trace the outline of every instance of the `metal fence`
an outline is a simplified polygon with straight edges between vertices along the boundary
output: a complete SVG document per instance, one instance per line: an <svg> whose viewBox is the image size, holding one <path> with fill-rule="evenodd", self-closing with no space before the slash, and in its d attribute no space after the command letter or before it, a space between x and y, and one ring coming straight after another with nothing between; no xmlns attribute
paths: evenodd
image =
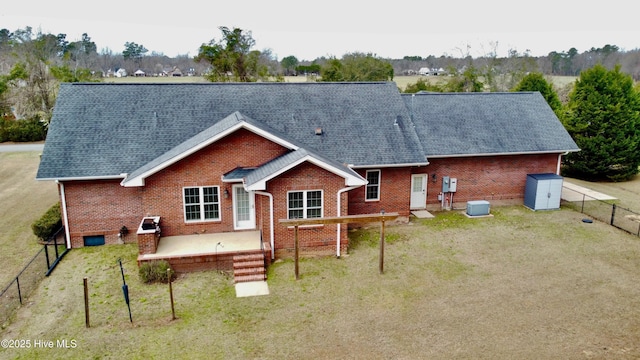
<svg viewBox="0 0 640 360"><path fill-rule="evenodd" d="M0 325L7 323L16 310L25 302L28 297L38 286L42 279L50 274L61 259L68 252L64 241L60 241L60 237L61 231L59 230L29 261L25 266L9 283L0 293Z"/></svg>
<svg viewBox="0 0 640 360"><path fill-rule="evenodd" d="M596 220L607 223L615 227L637 236L640 236L640 214L629 209L624 208L617 205L611 201L599 200L588 195L563 186L562 194L563 204L591 217Z"/></svg>

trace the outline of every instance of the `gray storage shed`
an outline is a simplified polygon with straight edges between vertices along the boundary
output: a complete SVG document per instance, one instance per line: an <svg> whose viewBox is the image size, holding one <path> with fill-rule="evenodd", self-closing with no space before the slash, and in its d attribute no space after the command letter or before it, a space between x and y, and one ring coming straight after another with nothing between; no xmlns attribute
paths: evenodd
<svg viewBox="0 0 640 360"><path fill-rule="evenodd" d="M525 192L524 205L533 210L542 210L559 209L563 183L563 177L552 173L546 173L544 174L528 174L527 177Z"/></svg>

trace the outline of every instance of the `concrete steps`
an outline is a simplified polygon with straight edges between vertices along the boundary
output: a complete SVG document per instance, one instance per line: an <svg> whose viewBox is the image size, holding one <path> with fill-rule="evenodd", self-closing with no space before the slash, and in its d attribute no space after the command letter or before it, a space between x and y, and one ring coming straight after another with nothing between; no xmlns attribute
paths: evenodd
<svg viewBox="0 0 640 360"><path fill-rule="evenodd" d="M263 253L255 253L257 254L238 255L234 256L233 259L234 283L257 281L262 281L266 280L266 271Z"/></svg>

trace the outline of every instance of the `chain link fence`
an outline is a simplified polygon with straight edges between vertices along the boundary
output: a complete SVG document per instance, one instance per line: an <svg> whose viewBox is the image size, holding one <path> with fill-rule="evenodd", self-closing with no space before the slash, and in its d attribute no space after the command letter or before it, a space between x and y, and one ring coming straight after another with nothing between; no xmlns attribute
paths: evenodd
<svg viewBox="0 0 640 360"><path fill-rule="evenodd" d="M22 305L25 300L37 287L40 282L45 276L47 270L46 257L44 246L27 264L8 285L4 288L0 294L0 323L5 324L10 318L17 308Z"/></svg>
<svg viewBox="0 0 640 360"><path fill-rule="evenodd" d="M563 186L562 195L562 202L563 204L591 217L596 220L607 223L615 227L637 236L640 236L640 214L629 209L624 208L617 205L611 200L600 200L583 193Z"/></svg>
<svg viewBox="0 0 640 360"><path fill-rule="evenodd" d="M0 293L0 325L4 325L8 323L11 317L15 312L26 300L37 287L42 279L50 274L61 259L68 252L64 240L64 234L61 229L53 235L14 278Z"/></svg>

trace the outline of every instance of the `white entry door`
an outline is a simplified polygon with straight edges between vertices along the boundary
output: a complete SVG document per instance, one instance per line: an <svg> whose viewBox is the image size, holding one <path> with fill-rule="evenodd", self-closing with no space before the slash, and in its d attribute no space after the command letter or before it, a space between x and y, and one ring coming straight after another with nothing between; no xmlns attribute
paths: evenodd
<svg viewBox="0 0 640 360"><path fill-rule="evenodd" d="M426 207L427 185L427 174L412 174L411 181L411 188L410 209L423 209Z"/></svg>
<svg viewBox="0 0 640 360"><path fill-rule="evenodd" d="M234 229L240 230L243 229L255 229L255 205L254 201L255 197L253 192L247 192L242 185L233 185Z"/></svg>

